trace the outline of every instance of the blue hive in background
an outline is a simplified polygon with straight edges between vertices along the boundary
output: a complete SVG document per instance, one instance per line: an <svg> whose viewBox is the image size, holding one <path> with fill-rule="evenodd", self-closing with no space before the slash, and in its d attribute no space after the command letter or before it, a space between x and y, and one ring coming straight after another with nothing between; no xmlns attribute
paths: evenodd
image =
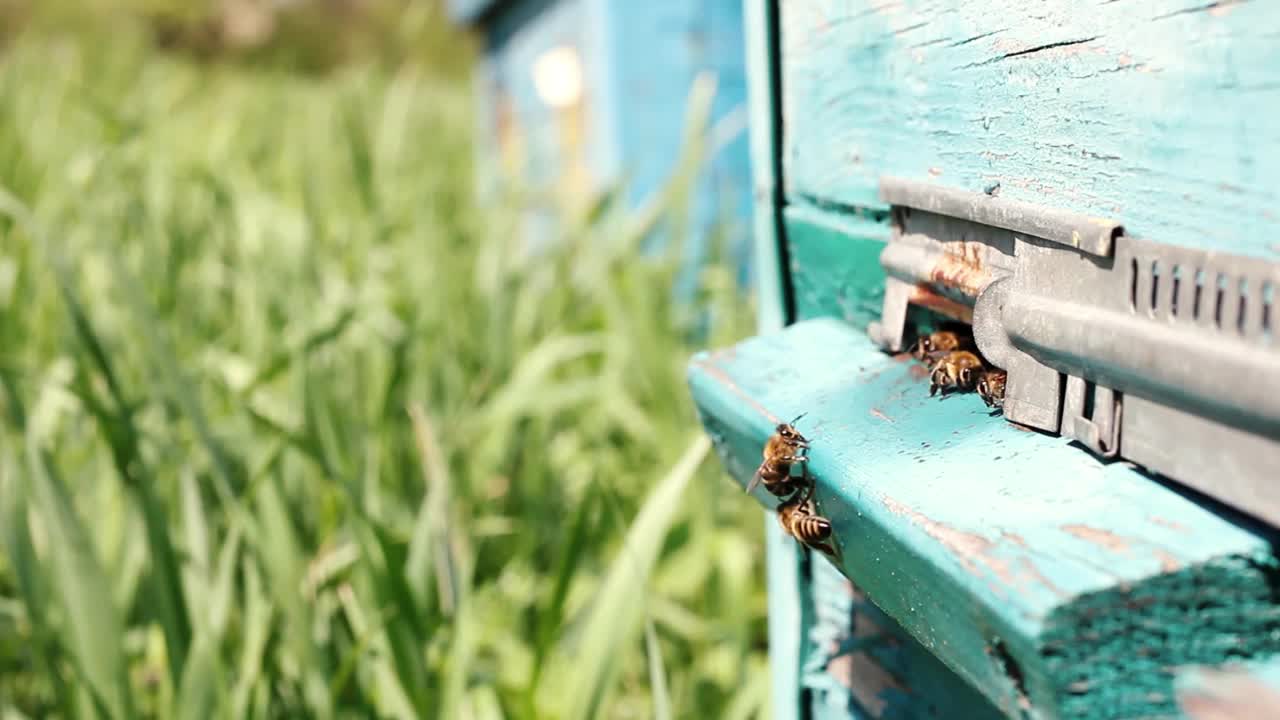
<svg viewBox="0 0 1280 720"><path fill-rule="evenodd" d="M749 282L751 187L747 132L742 7L737 0L449 0L449 11L455 22L472 26L483 38L483 53L477 73L482 178L516 177L535 190L550 190L581 199L620 184L628 204L636 207L662 188L676 166L686 129L686 108L695 79L704 72L714 78L716 87L710 118L709 154L692 199L694 227L685 257L691 269L703 259L714 233L723 233L741 282ZM557 222L552 212L532 212L525 230L533 243L554 235Z"/></svg>

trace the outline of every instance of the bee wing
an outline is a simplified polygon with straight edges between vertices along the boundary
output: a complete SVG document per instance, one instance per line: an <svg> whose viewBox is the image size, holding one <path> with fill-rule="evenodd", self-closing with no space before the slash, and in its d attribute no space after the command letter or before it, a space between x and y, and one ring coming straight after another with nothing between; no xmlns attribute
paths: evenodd
<svg viewBox="0 0 1280 720"><path fill-rule="evenodd" d="M746 488L746 493L751 493L761 481L762 477L761 469L757 469L751 480Z"/></svg>

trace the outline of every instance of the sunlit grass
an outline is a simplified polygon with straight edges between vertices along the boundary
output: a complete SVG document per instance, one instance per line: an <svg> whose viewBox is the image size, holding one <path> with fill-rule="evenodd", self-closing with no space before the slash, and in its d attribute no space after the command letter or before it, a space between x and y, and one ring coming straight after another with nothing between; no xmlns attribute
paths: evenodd
<svg viewBox="0 0 1280 720"><path fill-rule="evenodd" d="M710 465L682 379L696 318L716 318L710 344L744 334L751 316L726 267L710 263L692 307L673 303L674 256L639 254L645 234L682 209L700 148L695 132L670 190L643 211L627 211L604 196L583 215L568 217L563 240L534 254L522 248L513 203L473 202L467 81L402 65L369 64L311 77L161 57L128 33L95 40L24 39L0 58L0 691L0 717L650 717L710 717L758 711L766 678L759 516Z"/></svg>

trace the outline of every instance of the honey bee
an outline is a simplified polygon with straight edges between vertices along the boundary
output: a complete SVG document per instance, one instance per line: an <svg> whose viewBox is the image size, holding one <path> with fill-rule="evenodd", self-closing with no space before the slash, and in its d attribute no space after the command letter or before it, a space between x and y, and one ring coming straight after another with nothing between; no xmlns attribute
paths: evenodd
<svg viewBox="0 0 1280 720"><path fill-rule="evenodd" d="M1003 408L1007 375L1007 371L996 368L992 368L983 373L979 379L976 388L979 395L988 407Z"/></svg>
<svg viewBox="0 0 1280 720"><path fill-rule="evenodd" d="M945 393L952 389L962 391L973 390L978 380L983 367L982 361L973 352L958 350L949 353L941 358L933 367L931 374L930 396L934 396L940 388Z"/></svg>
<svg viewBox="0 0 1280 720"><path fill-rule="evenodd" d="M765 445L763 451L763 461L754 475L746 490L750 493L761 481L774 496L787 497L806 486L807 476L795 477L791 475L791 467L805 463L807 458L800 452L810 447L807 440L793 425L805 415L801 414L789 423L779 423Z"/></svg>
<svg viewBox="0 0 1280 720"><path fill-rule="evenodd" d="M778 508L778 519L784 531L806 546L817 549L829 555L835 555L835 549L826 542L832 535L832 527L829 520L815 513L811 501L809 492L803 492L796 497L781 504Z"/></svg>
<svg viewBox="0 0 1280 720"><path fill-rule="evenodd" d="M964 349L971 349L973 345L970 338L957 332L948 330L940 330L918 338L911 350L912 356L921 361L933 359L942 354Z"/></svg>

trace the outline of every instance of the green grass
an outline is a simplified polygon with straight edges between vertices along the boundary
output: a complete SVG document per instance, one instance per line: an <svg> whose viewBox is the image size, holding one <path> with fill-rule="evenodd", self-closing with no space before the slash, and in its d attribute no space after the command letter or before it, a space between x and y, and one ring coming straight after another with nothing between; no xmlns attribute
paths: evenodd
<svg viewBox="0 0 1280 720"><path fill-rule="evenodd" d="M767 686L759 513L718 476L682 381L697 317L716 318L708 345L746 334L752 316L725 266L709 264L692 307L671 302L675 254L642 256L636 250L651 227L677 227L701 146L695 132L669 191L638 212L617 207L608 193L568 219L561 243L532 255L518 243L519 199L474 201L467 78L412 62L348 62L325 74L156 54L143 34L124 22L107 36L32 34L11 39L0 57L0 717L749 717L763 710Z"/></svg>

